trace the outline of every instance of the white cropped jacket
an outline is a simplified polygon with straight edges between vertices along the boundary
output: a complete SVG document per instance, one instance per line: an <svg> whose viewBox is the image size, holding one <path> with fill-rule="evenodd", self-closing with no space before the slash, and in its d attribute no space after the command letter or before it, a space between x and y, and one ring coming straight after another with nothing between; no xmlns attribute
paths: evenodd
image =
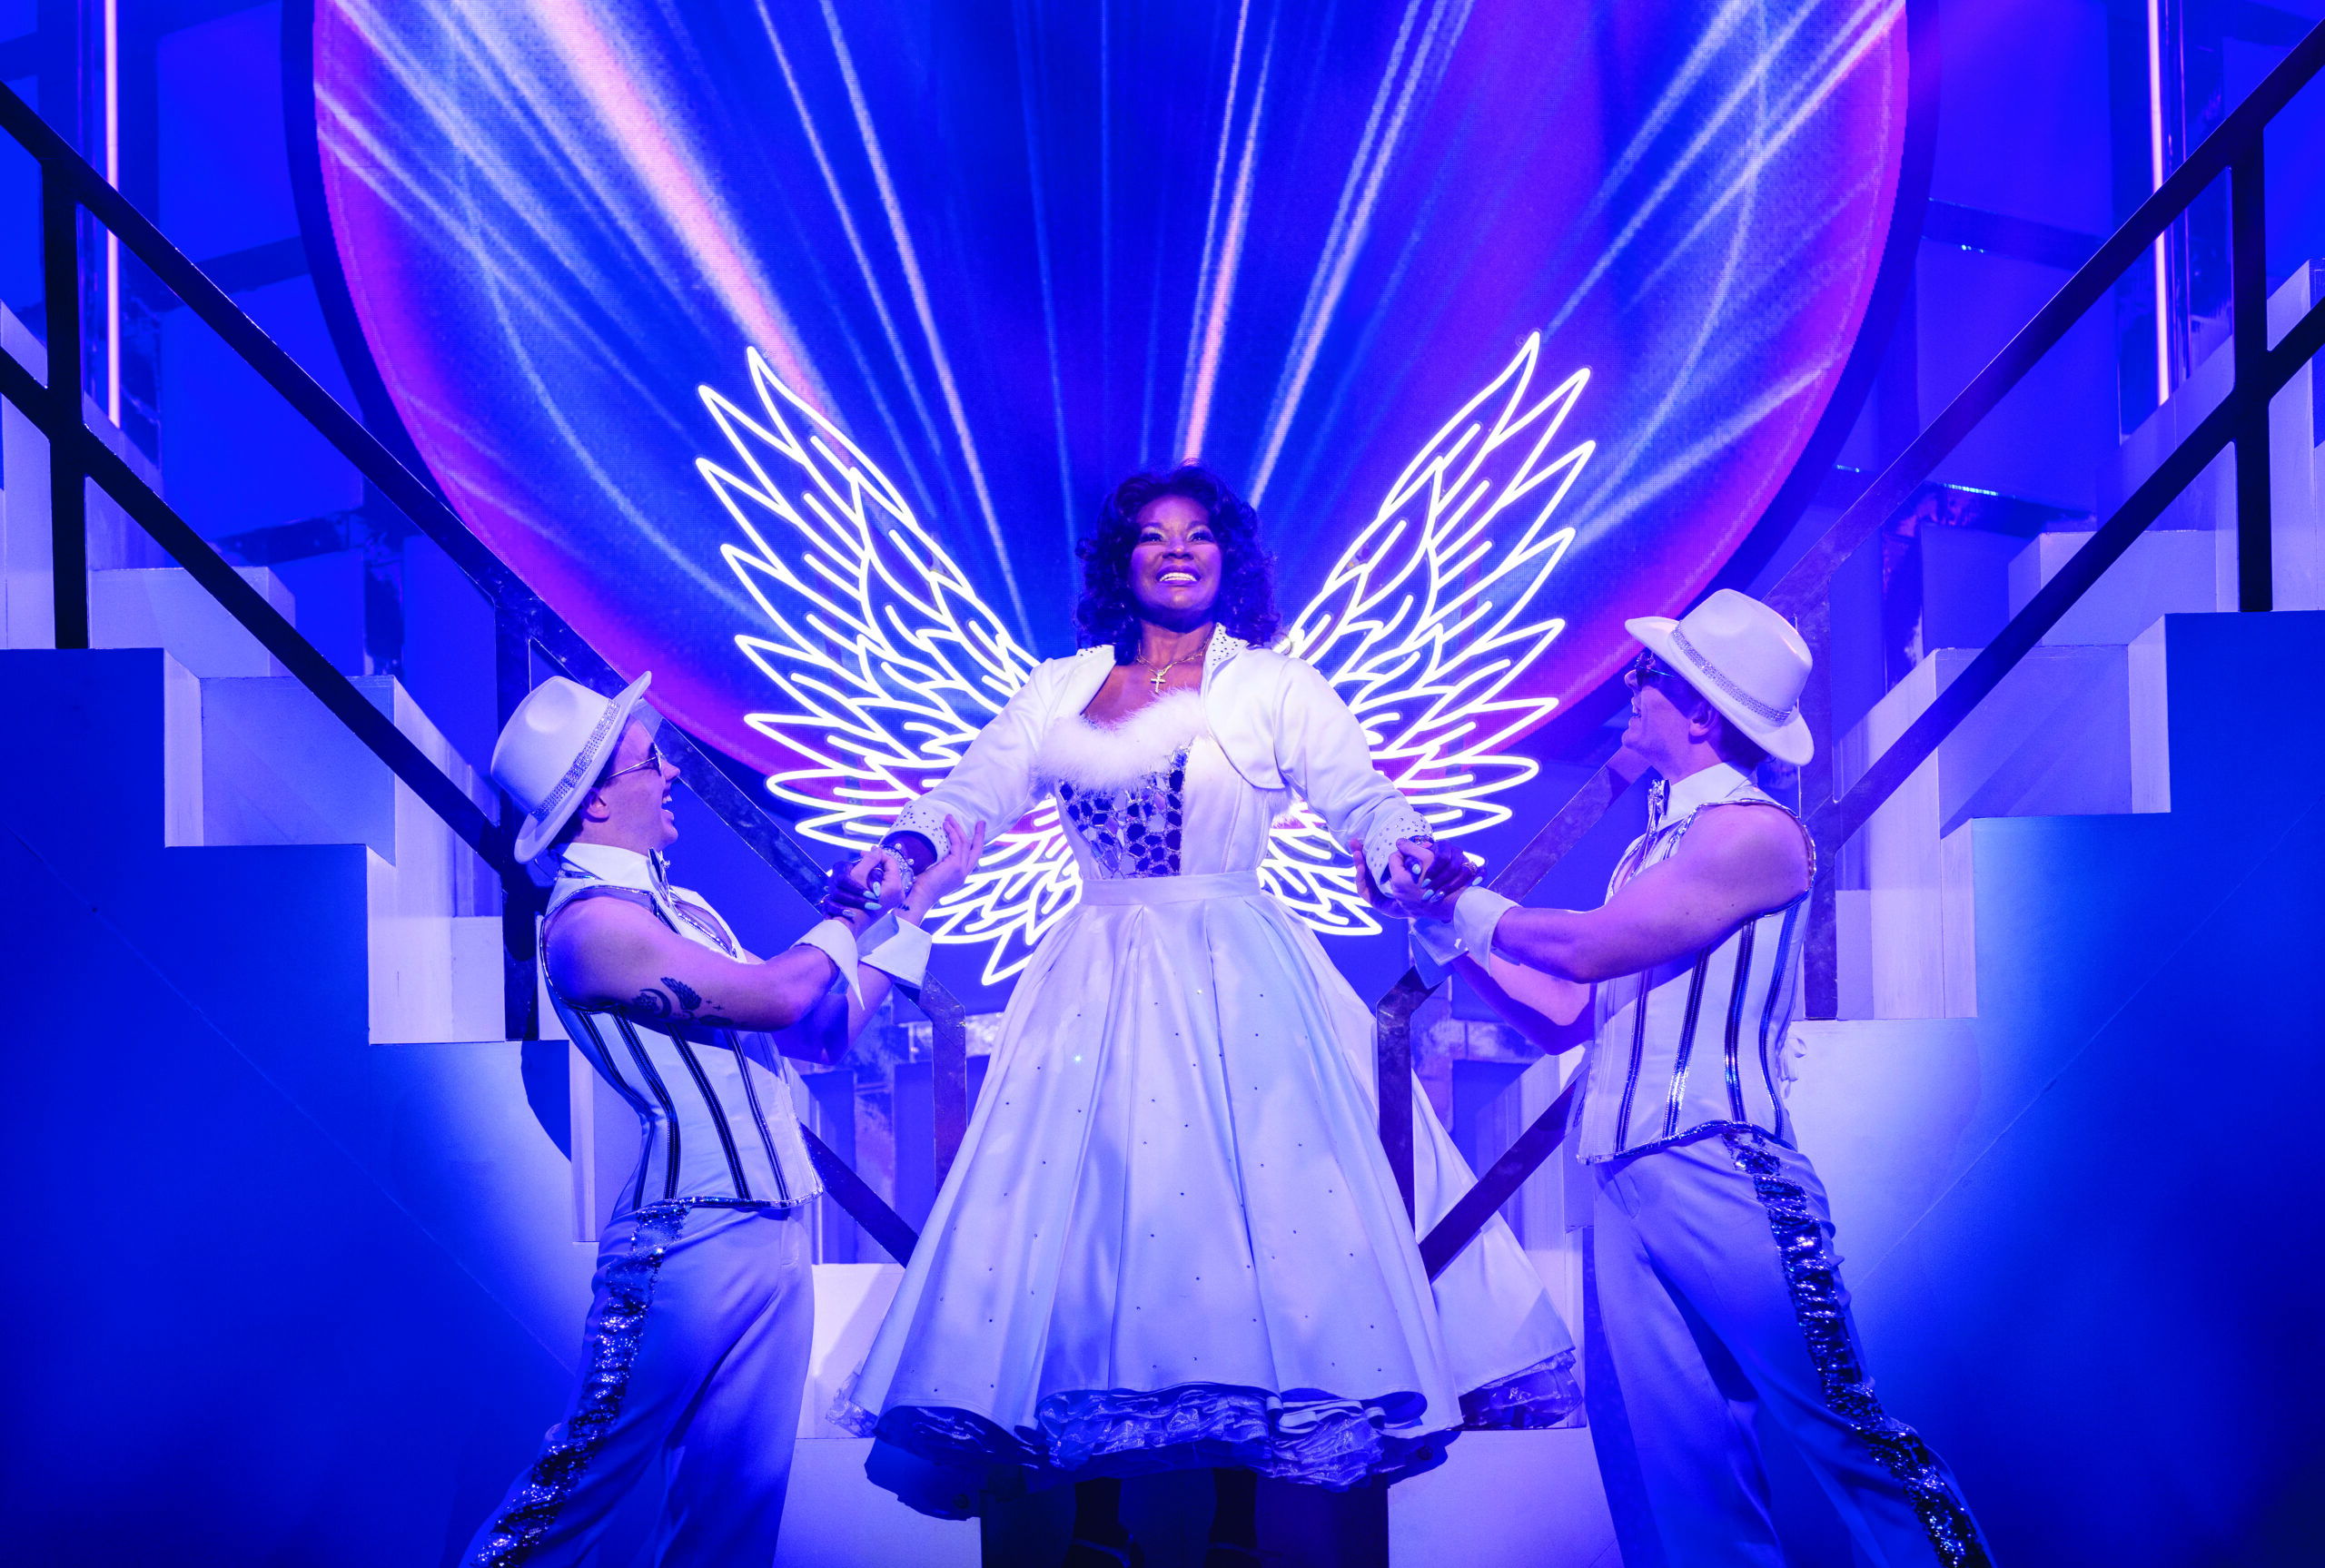
<svg viewBox="0 0 2325 1568"><path fill-rule="evenodd" d="M1424 819L1372 764L1363 728L1321 673L1302 660L1245 643L1216 630L1206 654L1202 694L1208 729L1235 772L1256 790L1296 793L1321 815L1338 844L1360 836L1376 879L1381 878L1397 839L1431 837ZM1053 722L1087 708L1114 666L1113 649L1103 646L1039 664L1003 711L980 732L949 775L897 816L893 831L918 833L941 847L947 844L944 818L985 823L991 834L1005 831L1035 805L1051 783L1036 775L1035 763Z"/></svg>

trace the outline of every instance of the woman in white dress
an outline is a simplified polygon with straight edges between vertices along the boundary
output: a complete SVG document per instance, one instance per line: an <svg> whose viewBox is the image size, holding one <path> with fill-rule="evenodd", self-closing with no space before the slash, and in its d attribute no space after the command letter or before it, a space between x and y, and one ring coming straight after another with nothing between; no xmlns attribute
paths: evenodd
<svg viewBox="0 0 2325 1568"><path fill-rule="evenodd" d="M1318 671L1266 647L1280 625L1252 510L1202 468L1124 481L1084 545L1083 651L1042 664L945 779L900 816L888 843L911 861L935 859L947 816L1002 830L1054 793L1083 882L1081 902L1043 942L1016 986L974 1119L843 1415L942 1471L895 1487L918 1507L959 1515L1028 1488L1080 1481L1073 1564L1135 1563L1105 1478L1169 1468L1221 1466L1213 1568L1252 1563L1252 1473L1341 1489L1429 1467L1462 1425L1548 1425L1576 1416L1572 1344L1530 1264L1499 1219L1432 1287L1377 1135L1372 1017L1301 922L1260 885L1271 827L1298 794L1379 868L1396 852L1440 885L1468 875L1459 856L1436 856L1420 816L1372 766L1360 725ZM1473 1180L1414 1083L1417 1200L1424 1232Z"/></svg>

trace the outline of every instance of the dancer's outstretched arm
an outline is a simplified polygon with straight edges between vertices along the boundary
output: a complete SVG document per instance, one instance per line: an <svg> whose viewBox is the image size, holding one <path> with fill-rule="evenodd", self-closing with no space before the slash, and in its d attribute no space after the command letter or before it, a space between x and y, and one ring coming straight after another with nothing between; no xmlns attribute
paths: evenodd
<svg viewBox="0 0 2325 1568"><path fill-rule="evenodd" d="M691 1023L756 1030L783 1030L801 1019L831 985L838 971L834 960L816 948L801 946L755 963L728 958L673 933L650 910L616 898L591 898L559 911L548 928L547 963L550 981L567 1001L585 1007L614 1010L645 1023Z"/></svg>
<svg viewBox="0 0 2325 1568"><path fill-rule="evenodd" d="M1704 809L1675 854L1634 876L1598 910L1583 912L1523 908L1483 889L1471 889L1453 900L1436 897L1396 865L1389 869L1390 894L1402 912L1452 920L1469 953L1488 952L1566 980L1587 982L1635 973L1703 950L1749 919L1789 903L1806 891L1809 876L1808 848L1797 822L1778 807L1741 803Z"/></svg>
<svg viewBox="0 0 2325 1568"><path fill-rule="evenodd" d="M980 858L987 832L982 821L965 829L957 819L947 816L944 825L952 848L916 874L903 903L894 911L901 927L886 943L872 945L873 931L859 932L865 957L858 966L859 985L852 989L832 983L799 1021L775 1036L781 1053L819 1062L836 1061L882 1005L897 978L917 985L925 970L929 942L920 929L935 905L961 885ZM875 899L885 890L883 879L876 877L871 883Z"/></svg>
<svg viewBox="0 0 2325 1568"><path fill-rule="evenodd" d="M816 946L798 945L765 961L731 958L677 934L650 909L624 898L595 897L569 902L549 920L543 934L549 980L568 1001L587 1007L614 1010L640 1021L773 1031L789 1028L813 1009L838 975L837 961ZM858 930L870 917L860 912L847 923Z"/></svg>
<svg viewBox="0 0 2325 1568"><path fill-rule="evenodd" d="M1504 1019L1541 1050L1556 1054L1583 1042L1568 1028L1589 1005L1591 987L1492 955L1485 962L1465 952L1455 959L1453 970Z"/></svg>
<svg viewBox="0 0 2325 1568"><path fill-rule="evenodd" d="M1061 659L1038 667L992 720L978 732L950 773L900 814L885 843L920 871L950 851L945 824L950 818L989 824L1004 833L1036 804L1034 762L1045 735L1066 661Z"/></svg>
<svg viewBox="0 0 2325 1568"><path fill-rule="evenodd" d="M1581 1042L1567 1029L1589 1004L1590 987L1489 954L1482 958L1464 952L1455 958L1450 968L1510 1025L1543 1050L1556 1054ZM1382 896L1375 885L1360 840L1350 843L1360 893L1383 912L1394 917L1407 912L1400 905ZM1444 902L1458 897L1474 874L1465 857L1459 857L1463 863ZM1422 885L1400 865L1390 873L1420 892Z"/></svg>

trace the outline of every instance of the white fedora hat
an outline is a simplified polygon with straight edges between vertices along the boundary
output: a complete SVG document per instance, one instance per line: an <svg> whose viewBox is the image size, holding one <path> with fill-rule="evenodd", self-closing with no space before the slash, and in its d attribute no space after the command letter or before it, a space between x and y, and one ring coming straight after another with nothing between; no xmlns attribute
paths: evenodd
<svg viewBox="0 0 2325 1568"><path fill-rule="evenodd" d="M1628 619L1625 627L1750 738L1775 757L1797 766L1814 755L1814 737L1799 712L1799 699L1814 660L1798 633L1775 609L1738 591L1720 588L1678 621L1658 616Z"/></svg>
<svg viewBox="0 0 2325 1568"><path fill-rule="evenodd" d="M529 862L545 848L569 819L609 758L633 715L653 730L658 728L660 715L649 707L640 710L640 701L652 678L648 671L611 700L567 677L551 676L525 695L499 736L489 765L492 777L528 813L513 850L517 861Z"/></svg>

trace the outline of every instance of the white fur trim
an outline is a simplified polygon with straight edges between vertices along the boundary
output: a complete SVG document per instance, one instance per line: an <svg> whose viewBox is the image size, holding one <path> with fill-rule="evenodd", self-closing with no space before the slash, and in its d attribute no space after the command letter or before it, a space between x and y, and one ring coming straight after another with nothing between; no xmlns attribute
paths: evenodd
<svg viewBox="0 0 2325 1568"><path fill-rule="evenodd" d="M1168 764L1181 749L1208 731L1202 695L1192 690L1179 690L1152 702L1117 726L1098 726L1078 715L1063 715L1052 724L1034 764L1037 779L1067 783L1078 789L1105 792L1133 787Z"/></svg>

